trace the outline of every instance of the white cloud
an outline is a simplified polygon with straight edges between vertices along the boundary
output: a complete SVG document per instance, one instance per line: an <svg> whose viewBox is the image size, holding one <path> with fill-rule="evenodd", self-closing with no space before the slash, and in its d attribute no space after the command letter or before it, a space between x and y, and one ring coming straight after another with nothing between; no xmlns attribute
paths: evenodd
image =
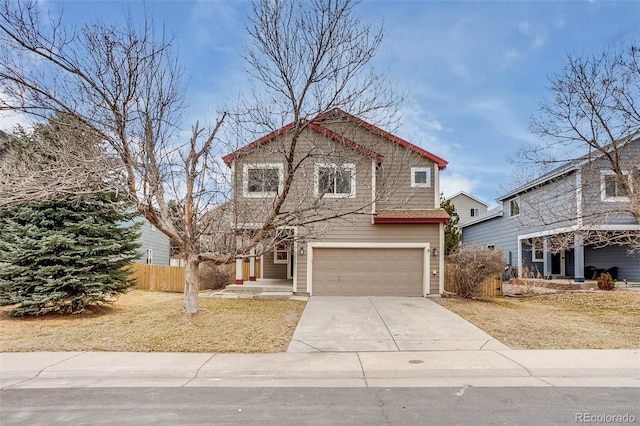
<svg viewBox="0 0 640 426"><path fill-rule="evenodd" d="M473 195L474 190L478 187L478 181L475 180L461 174L445 170L440 176L440 190L446 198L461 192L465 192Z"/></svg>
<svg viewBox="0 0 640 426"><path fill-rule="evenodd" d="M527 21L521 21L517 23L517 27L520 33L531 40L530 46L535 49L539 48L547 44L549 39L549 35L544 25L539 26L531 24L531 22Z"/></svg>
<svg viewBox="0 0 640 426"><path fill-rule="evenodd" d="M523 117L515 113L516 109L510 105L505 100L496 98L489 98L487 99L474 101L469 104L470 110L483 118L493 126L496 132L522 142L533 143L537 140L528 130L526 122L523 124Z"/></svg>
<svg viewBox="0 0 640 426"><path fill-rule="evenodd" d="M22 113L11 111L3 110L5 111L0 111L0 129L10 133L17 127L20 126L26 129L32 128L32 123L28 116ZM0 104L11 104L14 102L8 102L12 99L4 93L0 92Z"/></svg>
<svg viewBox="0 0 640 426"><path fill-rule="evenodd" d="M521 33L525 35L529 35L531 24L527 21L520 21L518 24L518 28Z"/></svg>

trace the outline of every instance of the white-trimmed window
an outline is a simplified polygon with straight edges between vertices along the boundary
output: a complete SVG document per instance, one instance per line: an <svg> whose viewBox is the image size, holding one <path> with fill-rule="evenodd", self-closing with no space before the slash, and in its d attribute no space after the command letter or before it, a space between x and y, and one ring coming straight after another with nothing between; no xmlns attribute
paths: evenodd
<svg viewBox="0 0 640 426"><path fill-rule="evenodd" d="M431 167L411 167L411 187L431 187Z"/></svg>
<svg viewBox="0 0 640 426"><path fill-rule="evenodd" d="M628 202L629 200L622 183L614 172L610 171L601 172L601 200L607 202ZM629 172L623 172L624 176L630 178Z"/></svg>
<svg viewBox="0 0 640 426"><path fill-rule="evenodd" d="M514 198L509 201L509 217L514 217L519 215L520 213L520 202L519 198Z"/></svg>
<svg viewBox="0 0 640 426"><path fill-rule="evenodd" d="M263 197L276 196L282 189L284 177L284 171L283 164L273 163L258 163L254 164L245 164L243 167L243 193L244 197Z"/></svg>
<svg viewBox="0 0 640 426"><path fill-rule="evenodd" d="M479 209L477 208L471 208L470 211L470 216L473 217L478 217L479 215Z"/></svg>
<svg viewBox="0 0 640 426"><path fill-rule="evenodd" d="M276 247L274 251L274 255L273 259L275 264L286 264L289 262L290 250L290 245L287 243L279 243Z"/></svg>
<svg viewBox="0 0 640 426"><path fill-rule="evenodd" d="M532 242L532 262L543 262L544 260L544 244L543 239L539 238L534 238Z"/></svg>
<svg viewBox="0 0 640 426"><path fill-rule="evenodd" d="M356 191L356 168L355 164L344 164L338 165L329 163L315 165L314 189L316 196L320 196L332 198L350 198L355 197Z"/></svg>

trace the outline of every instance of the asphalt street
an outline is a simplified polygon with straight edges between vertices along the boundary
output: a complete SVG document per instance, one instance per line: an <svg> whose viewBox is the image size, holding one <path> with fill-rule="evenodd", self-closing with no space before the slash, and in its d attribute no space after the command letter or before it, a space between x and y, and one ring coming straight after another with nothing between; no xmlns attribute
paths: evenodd
<svg viewBox="0 0 640 426"><path fill-rule="evenodd" d="M640 423L640 388L588 388L554 387L478 388L474 387L452 388L232 388L111 388L15 389L1 391L0 423L4 426L15 425L139 425L144 424L167 425L454 425L530 425L629 424Z"/></svg>

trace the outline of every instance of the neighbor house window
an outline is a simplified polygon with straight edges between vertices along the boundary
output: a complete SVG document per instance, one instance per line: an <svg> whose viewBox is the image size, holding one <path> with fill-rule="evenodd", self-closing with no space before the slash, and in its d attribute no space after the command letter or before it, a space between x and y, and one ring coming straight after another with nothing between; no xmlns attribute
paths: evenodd
<svg viewBox="0 0 640 426"><path fill-rule="evenodd" d="M279 243L276 247L274 254L274 264L285 264L289 262L290 249L289 244L285 243Z"/></svg>
<svg viewBox="0 0 640 426"><path fill-rule="evenodd" d="M146 252L146 263L149 264L153 264L153 249L147 249Z"/></svg>
<svg viewBox="0 0 640 426"><path fill-rule="evenodd" d="M532 261L535 262L540 262L544 261L544 249L543 240L540 238L534 238L532 244Z"/></svg>
<svg viewBox="0 0 640 426"><path fill-rule="evenodd" d="M282 189L283 177L283 164L260 163L262 164L245 164L243 170L243 195L246 197L260 197L275 196Z"/></svg>
<svg viewBox="0 0 640 426"><path fill-rule="evenodd" d="M617 175L612 172L605 172L601 174L601 192L603 201L630 201L626 193L623 185L620 181ZM626 172L624 172L624 176L628 179L630 175Z"/></svg>
<svg viewBox="0 0 640 426"><path fill-rule="evenodd" d="M411 167L411 187L431 187L431 169L428 167Z"/></svg>
<svg viewBox="0 0 640 426"><path fill-rule="evenodd" d="M519 198L515 198L509 201L509 216L511 217L518 216L520 213L520 203Z"/></svg>
<svg viewBox="0 0 640 426"><path fill-rule="evenodd" d="M340 165L332 164L317 164L315 170L315 195L335 198L354 197L356 189L355 172L355 164L344 164Z"/></svg>
<svg viewBox="0 0 640 426"><path fill-rule="evenodd" d="M479 209L475 208L471 208L470 211L470 215L471 217L475 217L479 216Z"/></svg>

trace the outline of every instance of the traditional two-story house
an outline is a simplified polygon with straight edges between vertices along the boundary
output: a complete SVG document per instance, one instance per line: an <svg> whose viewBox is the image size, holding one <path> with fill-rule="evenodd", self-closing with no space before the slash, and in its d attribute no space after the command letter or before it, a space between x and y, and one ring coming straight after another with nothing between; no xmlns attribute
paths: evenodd
<svg viewBox="0 0 640 426"><path fill-rule="evenodd" d="M561 166L497 198L500 205L483 216L462 226L462 245L474 244L498 248L504 252L506 265L516 270L519 276L542 277L548 279L560 277L572 278L577 282L596 278L601 272L608 271L617 279L640 282L640 252L630 253L629 247L640 234L640 225L633 212L637 214L640 185L640 138L631 138L621 143L616 151L623 169L622 174L629 183L630 195L625 189L611 168L611 161L602 155L590 154Z"/></svg>
<svg viewBox="0 0 640 426"><path fill-rule="evenodd" d="M294 293L316 295L377 295L424 296L442 292L444 263L443 252L444 225L450 219L445 211L439 208L439 173L446 167L446 161L398 137L336 108L306 123L305 129L296 143L294 159L290 157L292 141L288 134L293 125L286 126L224 157L234 176L234 225L239 236L243 230L259 229L267 217L273 214L278 195L288 190L287 200L277 211L275 220L281 240L274 248L261 254L262 278L292 279ZM292 181L285 182L288 170L294 170ZM242 283L241 275L236 282Z"/></svg>
<svg viewBox="0 0 640 426"><path fill-rule="evenodd" d="M459 217L458 227L475 220L481 216L487 213L489 205L475 197L465 192L459 192L452 196L445 199L448 200L452 203L455 208L453 215Z"/></svg>

